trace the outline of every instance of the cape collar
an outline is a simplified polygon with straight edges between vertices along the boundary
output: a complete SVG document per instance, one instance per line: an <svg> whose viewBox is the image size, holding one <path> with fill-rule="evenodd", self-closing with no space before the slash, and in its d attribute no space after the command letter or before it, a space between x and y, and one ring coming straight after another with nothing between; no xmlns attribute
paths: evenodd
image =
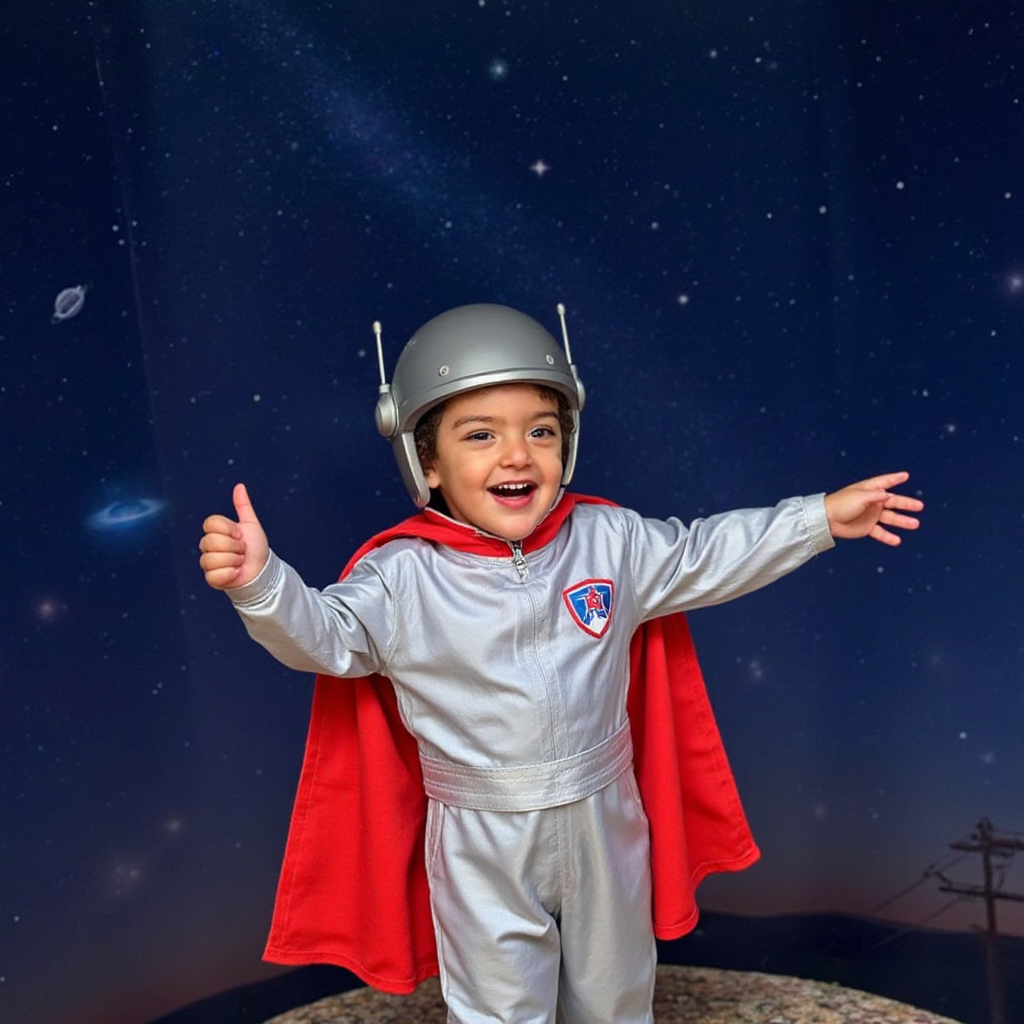
<svg viewBox="0 0 1024 1024"><path fill-rule="evenodd" d="M509 558L512 542L479 531L470 525L461 523L430 509L425 509L370 539L355 553L342 574L343 578L355 563L368 552L394 539L416 537L447 545L462 552L492 557ZM577 503L612 504L604 499L564 492L555 505L530 535L521 542L520 548L525 555L547 545L555 536Z"/></svg>
<svg viewBox="0 0 1024 1024"><path fill-rule="evenodd" d="M515 542L479 530L471 525L459 522L429 507L405 522L410 523L420 518L431 527L431 535L427 538L447 545L464 552L499 557L507 557ZM533 532L519 542L519 548L526 554L543 547L552 540L580 497L563 491L557 501L536 526Z"/></svg>

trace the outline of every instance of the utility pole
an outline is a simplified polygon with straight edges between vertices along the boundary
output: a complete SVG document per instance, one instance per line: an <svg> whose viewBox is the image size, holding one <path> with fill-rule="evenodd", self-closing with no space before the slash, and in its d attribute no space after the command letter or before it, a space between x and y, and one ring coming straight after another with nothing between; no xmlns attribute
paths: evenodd
<svg viewBox="0 0 1024 1024"><path fill-rule="evenodd" d="M993 861L997 858L1004 862L1009 861L1015 852L1024 850L1024 841L996 835L989 820L983 817L969 839L951 843L951 849L965 852L982 854L983 874L983 885L954 884L937 871L932 872L943 884L939 886L940 891L973 898L980 898L985 900L987 926L985 934L986 969L989 1009L989 1024L1006 1024L1004 995L1000 973L996 900L1024 901L1024 895L999 891L994 881Z"/></svg>

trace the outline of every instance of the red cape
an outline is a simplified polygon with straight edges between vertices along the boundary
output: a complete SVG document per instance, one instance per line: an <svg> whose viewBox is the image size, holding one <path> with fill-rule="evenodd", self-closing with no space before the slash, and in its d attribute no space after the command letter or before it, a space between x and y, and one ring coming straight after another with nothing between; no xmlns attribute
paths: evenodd
<svg viewBox="0 0 1024 1024"><path fill-rule="evenodd" d="M371 986L393 993L408 993L438 969L424 858L426 803L416 742L402 723L391 681L379 676L342 680L317 676L305 754L264 959L283 964L331 963L349 969ZM647 623L633 636L628 707L634 750L634 769L651 827L654 932L659 939L676 938L693 929L698 917L694 889L709 872L742 870L759 858L713 716L685 617L680 613ZM420 513L369 540L351 560L342 576L367 552L395 538L419 537L472 552L507 557L507 545L427 513ZM523 545L527 553L550 541L577 502L605 503L599 499L567 494Z"/></svg>

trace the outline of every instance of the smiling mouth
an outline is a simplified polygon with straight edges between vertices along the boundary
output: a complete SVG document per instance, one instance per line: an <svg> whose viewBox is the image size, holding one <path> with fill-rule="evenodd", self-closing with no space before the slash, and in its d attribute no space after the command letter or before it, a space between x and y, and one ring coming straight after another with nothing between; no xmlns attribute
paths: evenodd
<svg viewBox="0 0 1024 1024"><path fill-rule="evenodd" d="M496 485L487 489L498 498L511 499L528 497L533 491L537 489L537 485L531 482L521 482Z"/></svg>

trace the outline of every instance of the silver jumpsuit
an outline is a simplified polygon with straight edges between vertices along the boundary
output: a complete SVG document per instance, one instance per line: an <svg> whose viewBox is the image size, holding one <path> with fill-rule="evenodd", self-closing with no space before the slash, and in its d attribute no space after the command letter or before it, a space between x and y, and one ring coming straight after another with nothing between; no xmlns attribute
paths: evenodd
<svg viewBox="0 0 1024 1024"><path fill-rule="evenodd" d="M767 585L833 545L821 496L788 499L771 509L740 510L692 522L648 520L624 508L578 504L551 542L524 558L516 549L507 559L479 556L419 539L397 539L364 556L343 581L318 592L273 554L258 578L229 593L251 636L291 668L343 677L378 673L392 680L404 722L418 743L428 801L426 859L443 989L452 1024L554 1024L557 1005L566 1024L651 1024L656 949L651 925L648 826L633 777L626 710L630 639L640 623L659 616L723 602Z"/></svg>

